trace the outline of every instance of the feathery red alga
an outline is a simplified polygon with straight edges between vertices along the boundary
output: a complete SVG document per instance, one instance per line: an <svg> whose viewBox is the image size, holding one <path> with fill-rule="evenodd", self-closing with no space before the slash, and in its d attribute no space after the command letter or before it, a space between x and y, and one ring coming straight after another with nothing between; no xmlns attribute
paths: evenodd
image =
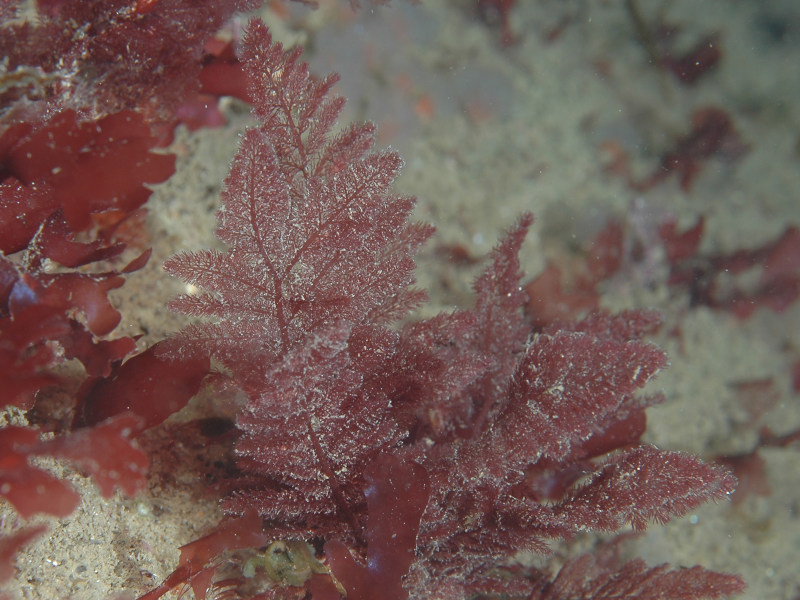
<svg viewBox="0 0 800 600"><path fill-rule="evenodd" d="M615 316L597 314L554 330L535 331L525 318L518 251L532 219L526 214L493 252L490 265L476 283L476 307L399 327L396 323L424 298L413 286L414 253L431 233L430 227L408 222L415 201L392 194L390 186L402 163L396 153L372 151L372 125L354 126L332 133L344 101L330 92L336 77L312 78L296 50L285 52L259 21L252 22L243 43L244 64L259 125L245 132L223 194L217 234L228 250L182 253L167 261L167 270L203 290L174 300L173 309L202 318L169 341L172 353L212 355L246 396L237 419L239 476L231 481L224 507L232 515L208 540L195 542L177 572L147 598L155 598L180 581L192 581L196 594L236 588L235 578L215 582L215 554L226 548L242 548L242 539L273 539L261 569L249 569L248 589L258 582L264 597L311 597L319 599L456 598L503 594L534 598L607 598L635 589L645 598L718 597L742 589L740 578L694 569L688 579L636 562L620 567L593 561L591 572L570 565L551 583L545 573L520 574L508 562L520 548L545 552L547 539L568 538L581 530L615 531L628 524L639 530L651 520L662 522L733 490L734 480L727 472L687 455L640 444L646 406L660 399L636 394L666 363L664 352L641 338L659 322L655 314L635 310Z"/></svg>

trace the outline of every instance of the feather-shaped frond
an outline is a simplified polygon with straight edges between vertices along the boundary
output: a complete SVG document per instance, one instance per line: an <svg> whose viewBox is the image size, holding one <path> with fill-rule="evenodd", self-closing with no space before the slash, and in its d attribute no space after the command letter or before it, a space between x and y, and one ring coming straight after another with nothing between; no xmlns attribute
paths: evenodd
<svg viewBox="0 0 800 600"><path fill-rule="evenodd" d="M222 362L246 388L252 389L275 362L316 331L321 331L340 321L355 325L384 324L403 317L425 297L413 288L414 254L431 233L431 227L408 223L415 199L393 195L389 189L403 162L395 152L368 153L373 143L373 126L352 126L337 135L330 134L343 102L329 93L335 79L315 80L296 50L287 52L278 44L273 43L264 25L256 21L247 29L244 57L255 113L262 125L245 132L223 191L217 235L227 246L227 252L205 251L180 253L167 261L164 268L202 291L173 300L171 308L190 315L210 317L210 323L196 325L179 336Z"/></svg>

